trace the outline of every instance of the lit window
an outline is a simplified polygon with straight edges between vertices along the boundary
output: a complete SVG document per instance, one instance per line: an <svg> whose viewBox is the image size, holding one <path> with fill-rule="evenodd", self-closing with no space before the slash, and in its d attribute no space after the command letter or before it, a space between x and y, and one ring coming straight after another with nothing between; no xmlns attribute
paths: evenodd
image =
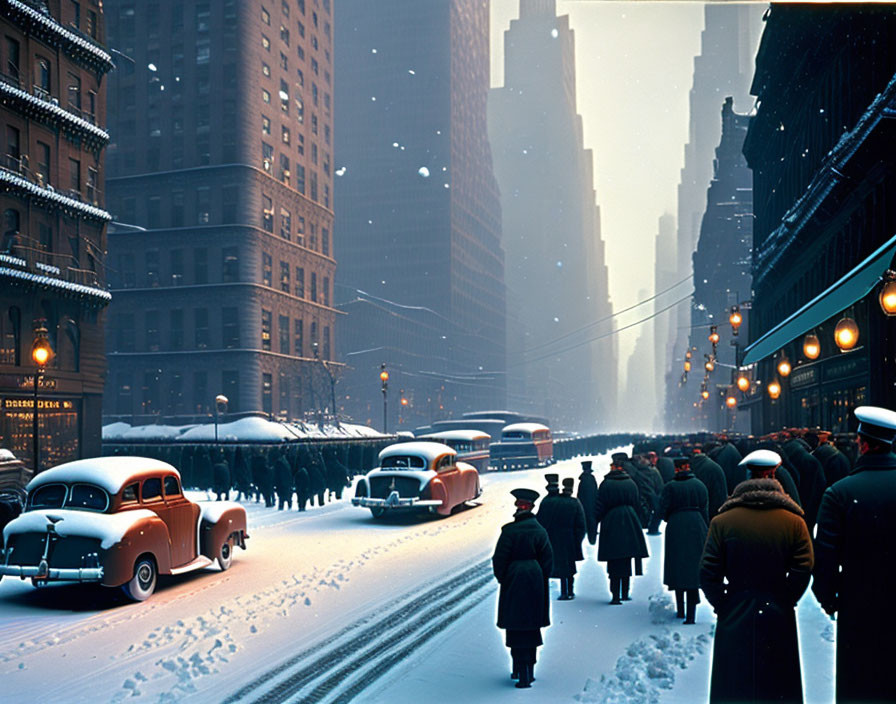
<svg viewBox="0 0 896 704"><path fill-rule="evenodd" d="M262 35L262 43L263 47L265 50L270 51L270 45L271 47L270 41L268 37L264 35Z"/></svg>
<svg viewBox="0 0 896 704"><path fill-rule="evenodd" d="M264 76L269 77L271 76L271 72L270 68L268 64L263 62L262 65L262 72Z"/></svg>
<svg viewBox="0 0 896 704"><path fill-rule="evenodd" d="M261 9L261 14L262 22L266 25L270 26L270 15L268 11L263 7Z"/></svg>

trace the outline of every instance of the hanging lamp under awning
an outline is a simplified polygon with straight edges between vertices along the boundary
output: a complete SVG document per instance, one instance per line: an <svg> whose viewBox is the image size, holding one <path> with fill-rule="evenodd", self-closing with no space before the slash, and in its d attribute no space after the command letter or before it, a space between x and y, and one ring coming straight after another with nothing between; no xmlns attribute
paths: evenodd
<svg viewBox="0 0 896 704"><path fill-rule="evenodd" d="M895 235L835 283L747 347L742 364L748 365L759 361L775 353L791 341L828 320L863 298L877 285L885 271L889 268L896 249L896 236Z"/></svg>

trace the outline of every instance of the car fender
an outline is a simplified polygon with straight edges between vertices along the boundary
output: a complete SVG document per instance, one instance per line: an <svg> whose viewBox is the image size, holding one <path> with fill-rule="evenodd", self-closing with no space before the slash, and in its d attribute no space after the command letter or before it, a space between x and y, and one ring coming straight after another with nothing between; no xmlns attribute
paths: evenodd
<svg viewBox="0 0 896 704"><path fill-rule="evenodd" d="M431 499L442 501L441 505L434 510L441 515L449 515L451 511L452 507L449 503L449 493L447 488L441 478L437 477L429 481L428 492Z"/></svg>
<svg viewBox="0 0 896 704"><path fill-rule="evenodd" d="M170 560L170 541L168 529L163 520L156 515L148 517L141 517L133 523L120 540L102 553L100 559L103 570L102 585L114 587L127 583L134 575L134 566L140 556L146 554L151 554L155 560L159 574L169 574L172 567Z"/></svg>
<svg viewBox="0 0 896 704"><path fill-rule="evenodd" d="M199 527L199 553L213 560L217 556L219 548L232 534L235 538L234 544L245 549L245 541L248 537L246 512L243 506L235 502L197 502L200 508Z"/></svg>

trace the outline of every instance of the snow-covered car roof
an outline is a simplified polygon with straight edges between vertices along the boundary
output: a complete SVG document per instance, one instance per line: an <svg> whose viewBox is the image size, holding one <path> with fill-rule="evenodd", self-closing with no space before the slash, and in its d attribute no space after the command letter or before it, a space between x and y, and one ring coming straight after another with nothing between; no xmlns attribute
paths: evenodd
<svg viewBox="0 0 896 704"><path fill-rule="evenodd" d="M547 426L537 423L525 422L527 423L516 423L505 426L502 430L502 434L508 432L524 432L531 433L540 430L550 430Z"/></svg>
<svg viewBox="0 0 896 704"><path fill-rule="evenodd" d="M120 456L108 456L85 459L62 464L44 471L33 478L26 487L29 492L42 485L53 483L68 483L81 482L93 484L102 488L112 495L117 494L126 483L137 475L149 472L172 472L180 477L178 470L166 463L152 458Z"/></svg>
<svg viewBox="0 0 896 704"><path fill-rule="evenodd" d="M487 438L491 440L491 435L482 431L471 429L459 429L455 430L448 430L427 434L425 438L452 440L461 440L470 441Z"/></svg>
<svg viewBox="0 0 896 704"><path fill-rule="evenodd" d="M379 454L380 461L388 457L406 455L416 455L421 457L430 462L446 454L457 455L456 451L448 446L441 443L422 441L409 442L394 444L386 447Z"/></svg>

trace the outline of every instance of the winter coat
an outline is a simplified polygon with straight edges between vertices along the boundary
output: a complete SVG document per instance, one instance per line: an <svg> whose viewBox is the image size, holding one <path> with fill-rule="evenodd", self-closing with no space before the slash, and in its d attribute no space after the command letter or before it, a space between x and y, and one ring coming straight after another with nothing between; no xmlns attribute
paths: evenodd
<svg viewBox="0 0 896 704"><path fill-rule="evenodd" d="M700 585L699 579L700 563L708 527L708 493L705 486L689 471L680 471L664 488L660 498L660 515L667 523L664 541L664 572L663 583L672 590L698 589Z"/></svg>
<svg viewBox="0 0 896 704"><path fill-rule="evenodd" d="M348 472L346 468L338 458L337 451L333 450L325 457L326 481L327 488L341 497L342 492L348 482Z"/></svg>
<svg viewBox="0 0 896 704"><path fill-rule="evenodd" d="M584 512L578 498L548 492L547 496L541 500L536 517L547 533L551 544L553 559L553 567L549 577L560 578L573 577L576 573L576 561L582 559L582 541L586 532Z"/></svg>
<svg viewBox="0 0 896 704"><path fill-rule="evenodd" d="M274 475L274 485L277 495L282 499L287 499L291 498L294 486L294 481L291 469L288 461L283 454L276 461Z"/></svg>
<svg viewBox="0 0 896 704"><path fill-rule="evenodd" d="M896 693L891 670L896 659L896 610L892 609L893 587L896 582L896 545L893 540L893 517L896 513L896 454L862 454L850 475L825 491L818 516L813 591L827 613L837 612L836 701L895 701Z"/></svg>
<svg viewBox="0 0 896 704"><path fill-rule="evenodd" d="M270 497L273 493L273 469L266 459L263 455L257 455L253 460L252 468L253 470L253 478L260 493L265 497Z"/></svg>
<svg viewBox="0 0 896 704"><path fill-rule="evenodd" d="M194 480L196 488L202 490L207 490L212 488L214 479L212 461L208 451L204 449L197 449L194 455Z"/></svg>
<svg viewBox="0 0 896 704"><path fill-rule="evenodd" d="M742 459L741 455L735 447L729 443L724 443L709 454L711 459L717 463L722 469L725 475L727 491L726 496L731 494L736 486L743 481L747 479L747 473L743 468L738 466Z"/></svg>
<svg viewBox="0 0 896 704"><path fill-rule="evenodd" d="M775 470L775 477L782 486L786 494L796 503L802 507L802 503L798 489L792 475L788 469L783 464Z"/></svg>
<svg viewBox="0 0 896 704"><path fill-rule="evenodd" d="M659 472L663 480L664 484L672 480L674 476L674 463L671 458L662 456L657 458L656 468Z"/></svg>
<svg viewBox="0 0 896 704"><path fill-rule="evenodd" d="M550 625L548 580L552 570L552 549L547 533L530 511L516 513L514 521L503 526L492 558L493 572L500 585L497 626L508 630L534 630Z"/></svg>
<svg viewBox="0 0 896 704"><path fill-rule="evenodd" d="M803 440L795 439L788 442L784 447L785 451L800 475L799 486L802 507L805 513L805 519L811 536L813 535L817 516L823 494L827 486L823 469L820 461L809 453Z"/></svg>
<svg viewBox="0 0 896 704"><path fill-rule="evenodd" d="M579 478L577 496L583 508L585 517L588 540L591 545L596 544L597 531L596 510L597 488L597 482L591 469L583 470Z"/></svg>
<svg viewBox="0 0 896 704"><path fill-rule="evenodd" d="M829 443L822 443L812 453L821 463L827 486L830 486L841 479L846 477L851 472L851 467L849 459L833 445Z"/></svg>
<svg viewBox="0 0 896 704"><path fill-rule="evenodd" d="M213 490L217 493L223 493L229 491L231 487L231 473L227 462L223 457L213 465Z"/></svg>
<svg viewBox="0 0 896 704"><path fill-rule="evenodd" d="M246 461L242 448L238 447L235 452L234 463L232 474L233 483L236 489L247 496L251 491L252 479L248 464Z"/></svg>
<svg viewBox="0 0 896 704"><path fill-rule="evenodd" d="M710 693L710 702L734 702L773 701L802 702L801 676L795 614L795 605L808 586L813 564L812 542L800 508L784 493L780 483L773 479L751 479L740 484L711 521L702 559L700 574L701 587L717 614Z"/></svg>
<svg viewBox="0 0 896 704"><path fill-rule="evenodd" d="M313 450L308 453L308 460L306 466L309 477L309 489L312 494L323 494L326 490L326 481L323 464L318 450Z"/></svg>
<svg viewBox="0 0 896 704"><path fill-rule="evenodd" d="M639 500L637 508L638 517L643 528L647 527L656 508L663 481L656 482L658 474L649 464L634 462L624 462L624 469L634 481L637 487L639 495Z"/></svg>
<svg viewBox="0 0 896 704"><path fill-rule="evenodd" d="M708 497L708 512L710 520L717 514L718 510L728 497L727 482L724 472L720 466L707 456L697 453L691 459L690 465L692 473L707 487Z"/></svg>
<svg viewBox="0 0 896 704"><path fill-rule="evenodd" d="M598 488L596 511L596 519L600 526L597 560L603 562L619 559L648 557L647 546L637 512L639 498L637 486L624 470L612 470L606 476Z"/></svg>

